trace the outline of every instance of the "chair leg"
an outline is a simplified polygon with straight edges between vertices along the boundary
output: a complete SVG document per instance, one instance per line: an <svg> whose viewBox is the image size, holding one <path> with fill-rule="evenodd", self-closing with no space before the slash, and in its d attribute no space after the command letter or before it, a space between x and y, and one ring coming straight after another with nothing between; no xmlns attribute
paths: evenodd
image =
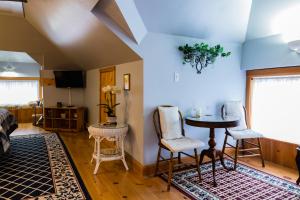
<svg viewBox="0 0 300 200"><path fill-rule="evenodd" d="M156 165L155 169L154 176L157 176L158 171L159 167L160 156L161 152L161 147L159 146L157 157Z"/></svg>
<svg viewBox="0 0 300 200"><path fill-rule="evenodd" d="M243 139L241 139L241 143L242 149L246 149L245 142L245 140ZM243 150L242 155L245 155L245 152Z"/></svg>
<svg viewBox="0 0 300 200"><path fill-rule="evenodd" d="M263 155L261 145L260 138L257 138L259 149L262 163L262 167L265 167L265 164Z"/></svg>
<svg viewBox="0 0 300 200"><path fill-rule="evenodd" d="M202 178L201 177L201 173L199 161L198 156L197 150L195 147L194 151L195 155L195 160L198 173L199 178L199 182L201 182Z"/></svg>
<svg viewBox="0 0 300 200"><path fill-rule="evenodd" d="M181 154L182 153L178 152L178 163L181 164Z"/></svg>
<svg viewBox="0 0 300 200"><path fill-rule="evenodd" d="M171 182L173 171L173 152L170 152L169 168L168 182L167 191L170 191Z"/></svg>
<svg viewBox="0 0 300 200"><path fill-rule="evenodd" d="M226 134L225 132L225 137L223 145L222 152L223 158L224 156L224 155L226 147L228 136L227 132Z"/></svg>
<svg viewBox="0 0 300 200"><path fill-rule="evenodd" d="M237 140L236 143L235 155L234 164L234 170L236 170L237 161L239 148L239 140Z"/></svg>

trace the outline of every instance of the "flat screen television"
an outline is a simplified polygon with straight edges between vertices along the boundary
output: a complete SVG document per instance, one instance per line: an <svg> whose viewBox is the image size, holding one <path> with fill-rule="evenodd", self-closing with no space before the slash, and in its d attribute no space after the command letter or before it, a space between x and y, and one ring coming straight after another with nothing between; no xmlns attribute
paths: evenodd
<svg viewBox="0 0 300 200"><path fill-rule="evenodd" d="M82 71L54 71L56 87L59 88L84 88L85 86L85 79L84 72Z"/></svg>

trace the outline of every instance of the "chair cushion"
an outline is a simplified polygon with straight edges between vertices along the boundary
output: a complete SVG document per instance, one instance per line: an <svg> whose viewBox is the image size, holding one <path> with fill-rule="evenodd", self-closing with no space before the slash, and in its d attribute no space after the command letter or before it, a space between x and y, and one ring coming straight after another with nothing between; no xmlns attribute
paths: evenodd
<svg viewBox="0 0 300 200"><path fill-rule="evenodd" d="M189 138L187 137L181 137L183 138L167 140L165 139L161 139L161 143L166 146L169 150L173 152L177 152L194 149L195 148L200 148L205 146L205 145L201 140Z"/></svg>
<svg viewBox="0 0 300 200"><path fill-rule="evenodd" d="M244 139L256 138L260 138L264 136L260 133L254 131L250 129L242 130L235 130L229 129L228 131L235 140Z"/></svg>
<svg viewBox="0 0 300 200"><path fill-rule="evenodd" d="M167 140L171 139L175 139L183 137L180 123L180 119L178 111L178 107L158 107L160 119L160 124L162 133L162 137Z"/></svg>
<svg viewBox="0 0 300 200"><path fill-rule="evenodd" d="M240 102L242 101L229 101L224 104L224 116L232 117L236 117L240 118L240 121L238 126L233 128L229 128L232 130L246 130L247 128L246 122L245 119L245 114L243 106L244 105Z"/></svg>

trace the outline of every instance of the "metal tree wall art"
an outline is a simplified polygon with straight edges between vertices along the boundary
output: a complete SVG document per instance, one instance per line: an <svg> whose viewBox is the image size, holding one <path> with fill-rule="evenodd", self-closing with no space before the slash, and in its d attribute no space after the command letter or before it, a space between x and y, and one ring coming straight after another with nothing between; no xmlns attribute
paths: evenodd
<svg viewBox="0 0 300 200"><path fill-rule="evenodd" d="M208 44L203 43L199 44L197 43L192 46L190 46L187 44L183 46L179 46L179 51L183 52L183 64L190 63L192 66L196 68L198 74L201 74L202 70L208 66L209 64L213 64L215 62L216 58L220 56L223 57L227 57L232 53L230 52L224 52L224 48L220 45L219 44L215 46L210 47Z"/></svg>

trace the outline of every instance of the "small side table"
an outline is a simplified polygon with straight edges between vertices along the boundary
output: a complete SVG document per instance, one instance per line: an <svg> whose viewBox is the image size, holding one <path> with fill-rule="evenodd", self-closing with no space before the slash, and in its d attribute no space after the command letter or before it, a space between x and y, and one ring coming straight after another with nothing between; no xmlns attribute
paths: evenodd
<svg viewBox="0 0 300 200"><path fill-rule="evenodd" d="M96 166L94 172L96 175L101 162L106 161L118 160L122 160L126 170L128 170L128 168L127 164L125 160L124 145L124 140L128 130L128 125L126 124L108 125L99 124L95 124L88 127L89 134L89 138L93 137L95 140L94 151L93 153L91 163L95 158L96 162ZM104 139L115 142L115 144L113 148L101 148L101 143Z"/></svg>
<svg viewBox="0 0 300 200"><path fill-rule="evenodd" d="M300 181L300 147L299 147L295 150L297 150L296 162L299 173L299 177L296 182L297 185L299 185Z"/></svg>
<svg viewBox="0 0 300 200"><path fill-rule="evenodd" d="M205 155L206 156L212 159L213 184L215 188L217 184L217 183L215 179L215 163L218 156L222 165L225 169L229 170L225 165L223 156L222 151L219 150L215 148L216 144L215 139L215 128L227 128L234 127L238 126L240 119L238 118L230 117L226 117L224 118L220 116L203 116L199 118L197 118L187 117L185 120L186 124L191 126L198 127L209 128L210 130L208 145L209 145L209 149L203 149L200 156L199 165L203 164L202 163Z"/></svg>

